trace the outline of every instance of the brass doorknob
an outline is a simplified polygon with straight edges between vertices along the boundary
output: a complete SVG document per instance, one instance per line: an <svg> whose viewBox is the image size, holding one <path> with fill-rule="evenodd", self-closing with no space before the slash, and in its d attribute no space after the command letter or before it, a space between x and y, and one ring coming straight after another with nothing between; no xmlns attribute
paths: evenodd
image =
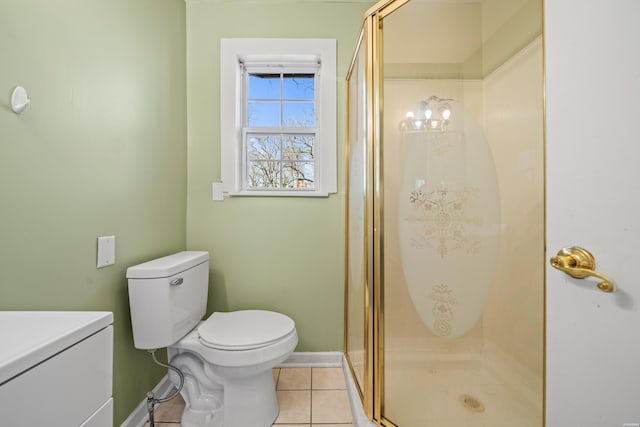
<svg viewBox="0 0 640 427"><path fill-rule="evenodd" d="M590 252L583 248L578 247L562 248L556 255L550 259L550 264L555 268L575 278L582 279L588 277L595 277L603 280L596 285L601 291L609 293L615 292L617 288L614 282L607 276L599 272L595 271L595 258Z"/></svg>

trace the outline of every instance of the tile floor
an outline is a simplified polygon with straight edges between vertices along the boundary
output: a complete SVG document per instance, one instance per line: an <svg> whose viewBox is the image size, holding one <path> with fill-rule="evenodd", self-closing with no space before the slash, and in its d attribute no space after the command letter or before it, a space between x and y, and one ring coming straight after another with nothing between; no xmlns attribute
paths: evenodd
<svg viewBox="0 0 640 427"><path fill-rule="evenodd" d="M278 368L273 370L274 377L280 409L280 413L273 426L278 427L352 427L352 417L342 368ZM174 399L159 406L155 415L155 427L178 427L180 423L180 417L185 403L179 395Z"/></svg>

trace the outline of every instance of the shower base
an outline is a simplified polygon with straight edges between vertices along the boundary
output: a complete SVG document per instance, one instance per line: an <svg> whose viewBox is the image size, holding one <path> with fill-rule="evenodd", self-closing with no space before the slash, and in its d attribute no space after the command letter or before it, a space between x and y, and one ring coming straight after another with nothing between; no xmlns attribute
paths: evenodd
<svg viewBox="0 0 640 427"><path fill-rule="evenodd" d="M516 362L495 350L491 351L485 349L482 353L460 354L462 353L442 354L386 352L385 367L385 417L400 427L511 427L515 425L522 427L543 427L542 404L542 380L533 376Z"/></svg>

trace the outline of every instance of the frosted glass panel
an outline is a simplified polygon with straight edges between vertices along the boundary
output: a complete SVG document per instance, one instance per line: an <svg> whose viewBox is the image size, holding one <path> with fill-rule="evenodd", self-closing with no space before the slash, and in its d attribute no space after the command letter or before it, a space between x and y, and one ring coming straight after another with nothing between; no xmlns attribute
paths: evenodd
<svg viewBox="0 0 640 427"><path fill-rule="evenodd" d="M362 50L357 53L355 65L348 82L349 111L348 136L348 173L347 226L347 263L346 267L347 297L347 310L346 353L355 376L354 380L362 393L365 386L365 332L366 328L365 297L367 270L367 237L368 233L366 215L367 190L366 143L366 111L364 57Z"/></svg>

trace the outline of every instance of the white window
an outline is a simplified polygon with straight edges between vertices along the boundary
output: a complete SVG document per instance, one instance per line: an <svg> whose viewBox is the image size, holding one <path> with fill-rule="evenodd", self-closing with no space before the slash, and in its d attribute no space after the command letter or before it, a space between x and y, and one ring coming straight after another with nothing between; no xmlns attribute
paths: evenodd
<svg viewBox="0 0 640 427"><path fill-rule="evenodd" d="M324 196L337 191L336 128L336 79L335 40L319 39L222 39L221 44L221 168L224 191L231 195Z"/></svg>

